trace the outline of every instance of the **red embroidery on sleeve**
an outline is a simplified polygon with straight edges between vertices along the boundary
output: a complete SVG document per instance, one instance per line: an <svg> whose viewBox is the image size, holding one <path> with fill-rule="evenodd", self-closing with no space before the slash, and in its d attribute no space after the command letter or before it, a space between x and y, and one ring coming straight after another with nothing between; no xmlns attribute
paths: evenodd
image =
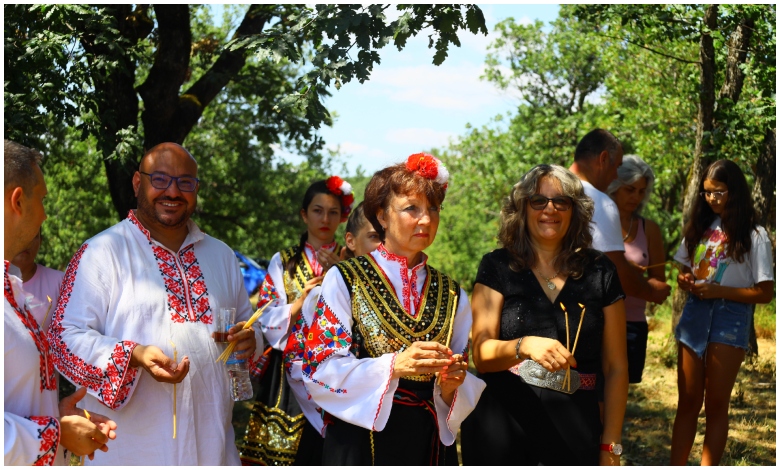
<svg viewBox="0 0 780 470"><path fill-rule="evenodd" d="M33 464L35 466L49 466L53 465L60 440L60 428L59 423L55 418L47 416L31 416L26 418L40 426L38 432L38 437L41 443L39 449L40 454L37 455Z"/></svg>
<svg viewBox="0 0 780 470"><path fill-rule="evenodd" d="M13 289L7 271L8 271L9 261L5 260L4 283L4 294L5 298L13 308L18 317L29 333L39 353L39 364L40 390L56 390L56 380L54 372L54 362L50 355L49 341L30 312L26 305L19 306L13 294Z"/></svg>
<svg viewBox="0 0 780 470"><path fill-rule="evenodd" d="M77 385L86 387L93 391L98 392L98 398L112 409L116 409L126 400L138 374L138 370L129 366L130 356L137 343L130 341L122 341L117 343L104 372L100 367L91 365L71 352L69 347L62 338L64 330L62 324L65 310L70 301L80 261L88 245L84 244L75 254L68 266L62 284L60 298L48 334L48 338L51 345L52 357L58 371Z"/></svg>
<svg viewBox="0 0 780 470"><path fill-rule="evenodd" d="M346 329L320 297L317 304L313 321L306 338L302 369L304 373L311 378L320 364L338 351L350 347L352 340Z"/></svg>

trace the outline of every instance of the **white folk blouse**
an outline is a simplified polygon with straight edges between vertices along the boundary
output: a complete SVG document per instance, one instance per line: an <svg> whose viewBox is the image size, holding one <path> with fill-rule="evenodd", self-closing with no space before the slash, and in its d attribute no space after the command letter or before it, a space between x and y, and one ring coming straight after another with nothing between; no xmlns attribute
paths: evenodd
<svg viewBox="0 0 780 470"><path fill-rule="evenodd" d="M357 358L350 352L353 324L350 292L341 273L333 268L325 276L313 321L316 325L308 335L302 366L302 376L308 391L315 402L328 413L346 422L375 431L383 431L391 412L394 394L399 384L399 379L392 379L395 358L400 351L373 358ZM407 313L413 317L420 308L422 292L428 272L425 268L426 256L419 265L409 268L405 259L389 252L381 245L369 255L379 267ZM462 422L474 408L485 386L483 381L468 373L463 383L457 390L451 406L446 405L442 399L440 387L434 384L434 399L441 441L445 446L453 443ZM454 352L467 354L469 332L472 321L470 305L466 293L461 289L453 327L450 349Z"/></svg>
<svg viewBox="0 0 780 470"><path fill-rule="evenodd" d="M293 326L290 334L288 335L291 305L284 287L284 268L280 253L276 253L269 264L268 273L262 287L258 307L273 302L258 320L269 344L285 353L285 367L288 383L304 415L311 425L323 435L325 428L320 407L312 399L305 387L301 375L301 361L303 350L296 346L304 342L313 313L312 307L306 307L306 302L318 296L319 288L313 289L306 298L302 310L302 323ZM314 276L322 276L323 268L318 261L314 247L305 242L305 256ZM338 245L335 241L320 248L332 252L339 246ZM256 369L255 374L260 372Z"/></svg>
<svg viewBox="0 0 780 470"><path fill-rule="evenodd" d="M41 330L26 303L26 295L22 287L21 273L6 260L4 266L4 465L65 465L65 449L60 446L60 430L57 387L53 364L45 334Z"/></svg>
<svg viewBox="0 0 780 470"><path fill-rule="evenodd" d="M57 369L74 384L87 387L89 393L81 405L107 416L117 423L116 440L111 442L107 453L97 452L92 465L240 465L231 421L233 405L229 390L229 379L225 364L216 361L224 348L213 341L214 315L221 307L236 308L237 321L247 321L253 313L235 254L222 242L203 233L193 221L188 221L189 232L179 252L173 252L154 240L131 211L128 218L85 242L72 259L64 276L62 289L49 332ZM190 358L189 374L175 387L177 437L173 439L174 385L156 381L142 369L129 366L132 351L137 344L156 346L173 359L175 346L179 362L184 355ZM258 328L255 361L263 349L263 338Z"/></svg>

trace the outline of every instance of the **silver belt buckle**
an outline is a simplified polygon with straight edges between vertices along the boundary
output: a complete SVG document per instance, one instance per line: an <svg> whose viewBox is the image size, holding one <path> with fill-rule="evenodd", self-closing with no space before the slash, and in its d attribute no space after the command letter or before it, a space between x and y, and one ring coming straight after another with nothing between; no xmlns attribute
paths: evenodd
<svg viewBox="0 0 780 470"><path fill-rule="evenodd" d="M566 376L566 369L562 369L552 373L533 360L528 359L509 369L509 371L520 377L527 384L549 389L569 394L576 392L581 387L581 381L579 373L575 370L571 370L570 375L570 386L564 386L564 380Z"/></svg>

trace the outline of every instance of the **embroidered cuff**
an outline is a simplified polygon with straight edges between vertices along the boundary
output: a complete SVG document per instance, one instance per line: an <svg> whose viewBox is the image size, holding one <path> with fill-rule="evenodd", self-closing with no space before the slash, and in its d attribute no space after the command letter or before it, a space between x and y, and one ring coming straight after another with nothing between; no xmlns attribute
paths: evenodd
<svg viewBox="0 0 780 470"><path fill-rule="evenodd" d="M131 394L137 382L136 379L139 369L130 366L130 360L137 343L130 341L122 341L117 343L110 357L104 372L104 377L98 394L98 398L111 409L116 410L122 407Z"/></svg>
<svg viewBox="0 0 780 470"><path fill-rule="evenodd" d="M27 418L39 426L38 434L40 441L40 446L38 450L38 454L35 458L33 465L38 466L46 465L49 466L53 465L54 461L59 445L61 433L60 428L60 424L57 419L49 416L32 416Z"/></svg>

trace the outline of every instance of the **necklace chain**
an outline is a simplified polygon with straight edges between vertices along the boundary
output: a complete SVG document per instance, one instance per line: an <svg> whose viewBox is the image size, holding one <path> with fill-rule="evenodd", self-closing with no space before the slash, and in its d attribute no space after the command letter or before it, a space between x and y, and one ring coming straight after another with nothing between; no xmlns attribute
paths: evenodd
<svg viewBox="0 0 780 470"><path fill-rule="evenodd" d="M541 270L537 269L537 272L539 275L541 277L546 281L548 289L553 290L555 290L556 286L555 285L551 280L555 278L556 278L559 273L560 272L555 272L555 274L549 277L545 277L540 271Z"/></svg>
<svg viewBox="0 0 780 470"><path fill-rule="evenodd" d="M631 217L629 228L625 236L623 238L624 243L630 235L631 231L633 227L634 219L635 218Z"/></svg>

